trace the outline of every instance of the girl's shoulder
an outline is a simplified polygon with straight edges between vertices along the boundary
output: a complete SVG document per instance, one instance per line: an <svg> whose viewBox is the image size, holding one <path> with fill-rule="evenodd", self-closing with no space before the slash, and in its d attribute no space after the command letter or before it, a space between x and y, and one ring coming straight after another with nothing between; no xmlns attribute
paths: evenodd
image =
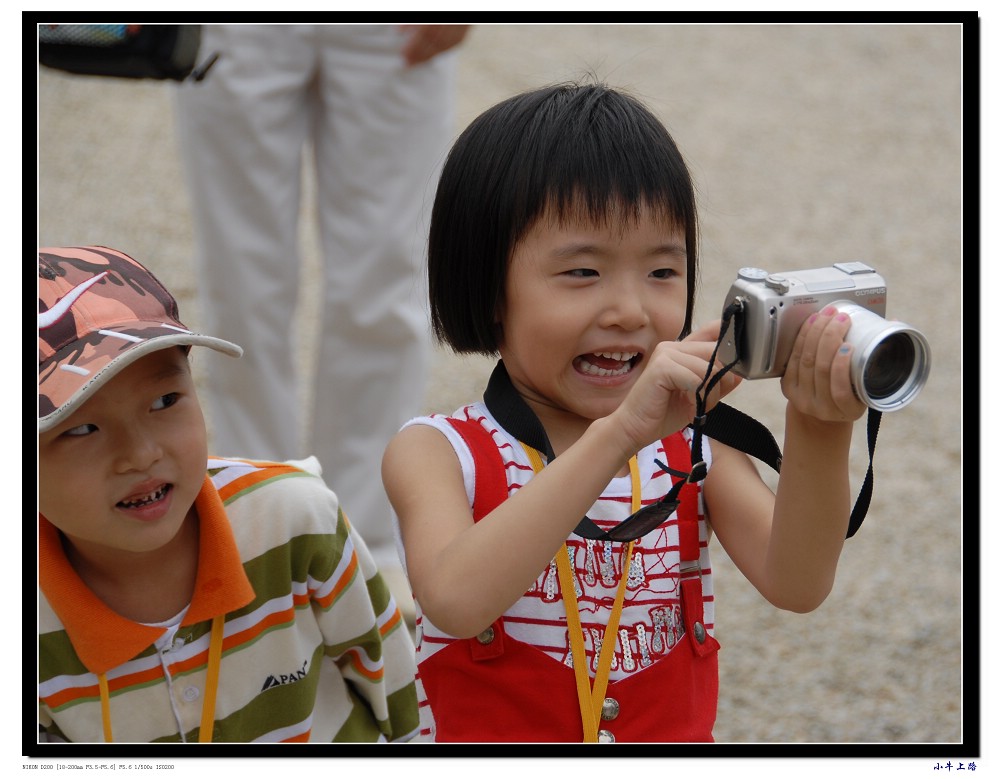
<svg viewBox="0 0 1000 779"><path fill-rule="evenodd" d="M482 439L474 431L470 431L470 423L482 429L492 440L496 447L502 451L521 448L516 446L517 440L503 428L481 401L461 407L451 414L433 414L412 419L404 425L402 429L420 425L432 427L445 435L462 460L464 455L469 453L469 440L473 441L473 445L478 445Z"/></svg>
<svg viewBox="0 0 1000 779"><path fill-rule="evenodd" d="M415 417L402 426L401 430L418 425L423 425L433 427L444 432L452 427L450 420L469 421L481 422L482 418L488 414L484 404L480 402L460 407L450 414L436 413Z"/></svg>
<svg viewBox="0 0 1000 779"><path fill-rule="evenodd" d="M471 502L476 492L476 462L486 462L482 456L484 447L489 447L491 442L500 456L499 464L506 473L508 484L519 486L531 472L531 465L526 453L516 438L506 431L481 401L461 407L451 414L434 414L413 418L402 429L420 426L430 427L440 432L448 441L460 464L467 495Z"/></svg>

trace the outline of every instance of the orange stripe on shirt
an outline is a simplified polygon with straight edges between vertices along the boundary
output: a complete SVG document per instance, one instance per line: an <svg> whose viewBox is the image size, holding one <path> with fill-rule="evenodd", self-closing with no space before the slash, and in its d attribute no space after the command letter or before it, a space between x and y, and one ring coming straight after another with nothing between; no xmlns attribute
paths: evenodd
<svg viewBox="0 0 1000 779"><path fill-rule="evenodd" d="M397 607L392 617L383 624L380 628L380 634L383 638L396 627L402 619L402 615Z"/></svg>
<svg viewBox="0 0 1000 779"><path fill-rule="evenodd" d="M294 622L296 611L292 608L270 614L259 622L238 633L226 637L223 644L223 651L228 651L238 646L252 641L273 627ZM98 699L98 685L88 685L68 687L44 698L44 700L53 710L81 700ZM135 673L124 674L109 681L109 689L112 693L122 689L142 685L162 677L162 670L158 665ZM171 673L175 675L185 673L207 665L207 650L181 661L170 664Z"/></svg>
<svg viewBox="0 0 1000 779"><path fill-rule="evenodd" d="M91 685L71 686L43 698L46 704L55 709L85 700L96 700L99 696L99 687L96 683ZM109 692L113 693L124 688L135 686L141 686L162 677L162 670L158 665L143 670L123 675L109 680ZM201 657L206 657L204 652Z"/></svg>
<svg viewBox="0 0 1000 779"><path fill-rule="evenodd" d="M342 657L347 659L352 667L361 675L374 682L380 681L383 678L384 670L380 663L378 668L371 670L366 667L361 658L361 651L355 647L343 653Z"/></svg>
<svg viewBox="0 0 1000 779"><path fill-rule="evenodd" d="M271 479L290 474L306 474L302 470L293 466L275 464L254 471L238 478L227 484L217 491L224 504L240 492L259 485Z"/></svg>
<svg viewBox="0 0 1000 779"><path fill-rule="evenodd" d="M239 632L225 638L223 644L223 652L229 651L235 647L252 641L273 627L283 624L294 623L295 617L294 607L271 614L253 625Z"/></svg>
<svg viewBox="0 0 1000 779"><path fill-rule="evenodd" d="M347 588L358 571L358 560L356 554L352 554L349 564L330 592L324 597L316 599L317 603L324 609L329 608L332 604Z"/></svg>

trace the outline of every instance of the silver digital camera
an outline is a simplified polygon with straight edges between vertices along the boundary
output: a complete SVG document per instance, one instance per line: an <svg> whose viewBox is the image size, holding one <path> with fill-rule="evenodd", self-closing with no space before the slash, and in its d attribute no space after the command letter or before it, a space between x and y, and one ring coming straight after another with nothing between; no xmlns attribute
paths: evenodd
<svg viewBox="0 0 1000 779"><path fill-rule="evenodd" d="M741 269L727 296L723 311L735 302L740 304L743 323L740 337L736 335L737 328L730 326L719 348L718 358L724 365L737 360L732 371L748 379L779 377L783 375L800 327L809 316L830 305L851 317L851 326L845 338L854 348L851 358L851 380L856 396L871 408L882 411L898 410L911 402L926 383L930 366L930 353L926 337L909 325L884 319L887 290L886 282L874 269L861 262L845 262L822 268L776 273L750 267Z"/></svg>

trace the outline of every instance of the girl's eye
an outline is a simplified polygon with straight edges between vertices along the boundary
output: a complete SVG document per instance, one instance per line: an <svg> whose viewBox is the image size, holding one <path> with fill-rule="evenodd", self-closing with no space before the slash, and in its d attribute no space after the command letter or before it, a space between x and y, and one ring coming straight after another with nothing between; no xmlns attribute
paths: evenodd
<svg viewBox="0 0 1000 779"><path fill-rule="evenodd" d="M164 395L158 398L152 405L152 410L161 410L169 407L175 404L179 398L179 393L173 392Z"/></svg>
<svg viewBox="0 0 1000 779"><path fill-rule="evenodd" d="M62 435L72 437L80 437L88 435L96 431L97 429L96 425L87 423L67 430L62 433Z"/></svg>
<svg viewBox="0 0 1000 779"><path fill-rule="evenodd" d="M676 271L672 269L668 268L662 268L656 270L652 272L652 276L657 279L667 279L672 278L678 275Z"/></svg>
<svg viewBox="0 0 1000 779"><path fill-rule="evenodd" d="M596 270L587 268L579 268L568 271L568 276L579 278L591 278L596 277L599 275Z"/></svg>

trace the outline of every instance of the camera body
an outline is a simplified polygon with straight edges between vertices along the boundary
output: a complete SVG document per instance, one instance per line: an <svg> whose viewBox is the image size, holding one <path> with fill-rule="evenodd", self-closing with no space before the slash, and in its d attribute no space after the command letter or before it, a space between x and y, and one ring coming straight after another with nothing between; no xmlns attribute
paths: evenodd
<svg viewBox="0 0 1000 779"><path fill-rule="evenodd" d="M859 398L871 407L880 410L894 410L910 403L925 383L929 370L929 347L923 335L906 324L885 321L887 285L883 277L864 262L842 262L826 267L777 273L750 267L740 269L725 301L724 310L734 302L741 303L742 333L738 338L735 327L730 327L720 345L718 358L724 365L736 361L732 371L748 379L773 378L783 375L799 330L807 318L830 305L851 316L851 327L845 339L854 346L851 365L852 386Z"/></svg>

